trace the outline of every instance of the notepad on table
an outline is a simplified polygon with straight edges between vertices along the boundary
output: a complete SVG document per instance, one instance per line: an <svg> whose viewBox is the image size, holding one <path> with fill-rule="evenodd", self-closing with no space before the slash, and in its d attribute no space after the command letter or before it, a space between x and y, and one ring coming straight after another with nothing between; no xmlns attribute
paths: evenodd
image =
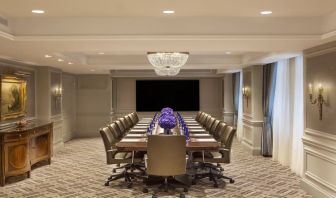
<svg viewBox="0 0 336 198"><path fill-rule="evenodd" d="M142 138L138 138L134 139L136 138L132 139L125 138L120 141L121 142L142 142L145 140Z"/></svg>
<svg viewBox="0 0 336 198"><path fill-rule="evenodd" d="M148 130L146 129L131 129L130 133L131 132L146 132Z"/></svg>
<svg viewBox="0 0 336 198"><path fill-rule="evenodd" d="M193 124L187 123L188 126L193 127L202 127L197 123Z"/></svg>
<svg viewBox="0 0 336 198"><path fill-rule="evenodd" d="M189 129L204 129L200 126L188 126Z"/></svg>
<svg viewBox="0 0 336 198"><path fill-rule="evenodd" d="M211 135L206 133L197 133L193 134L190 134L191 137L211 137Z"/></svg>
<svg viewBox="0 0 336 198"><path fill-rule="evenodd" d="M147 126L139 126L137 125L132 128L134 129L147 129L149 127Z"/></svg>
<svg viewBox="0 0 336 198"><path fill-rule="evenodd" d="M143 137L146 135L143 133L135 134L137 133L130 134L130 133L126 135L126 139L128 137Z"/></svg>
<svg viewBox="0 0 336 198"><path fill-rule="evenodd" d="M217 142L215 139L211 138L192 138L191 140L194 142Z"/></svg>

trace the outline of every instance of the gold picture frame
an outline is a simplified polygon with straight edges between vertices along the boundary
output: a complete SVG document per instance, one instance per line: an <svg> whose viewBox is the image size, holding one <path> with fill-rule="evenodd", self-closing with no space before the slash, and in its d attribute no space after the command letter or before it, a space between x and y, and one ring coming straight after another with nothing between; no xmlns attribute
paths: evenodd
<svg viewBox="0 0 336 198"><path fill-rule="evenodd" d="M1 121L5 120L10 119L21 117L26 115L26 88L27 84L26 80L19 78L15 76L1 76L0 97L0 119Z"/></svg>

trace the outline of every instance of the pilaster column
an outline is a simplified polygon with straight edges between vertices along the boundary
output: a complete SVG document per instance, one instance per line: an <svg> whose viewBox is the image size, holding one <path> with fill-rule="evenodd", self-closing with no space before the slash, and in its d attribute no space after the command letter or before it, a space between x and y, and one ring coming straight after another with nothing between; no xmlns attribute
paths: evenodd
<svg viewBox="0 0 336 198"><path fill-rule="evenodd" d="M227 124L233 125L234 117L234 111L233 92L232 74L228 73L224 75L223 80L223 118L224 122L229 123Z"/></svg>
<svg viewBox="0 0 336 198"><path fill-rule="evenodd" d="M242 142L244 146L251 154L256 155L260 155L261 147L261 137L263 124L262 101L262 92L263 70L263 66L254 66L243 69L243 87L244 91L243 102L243 135Z"/></svg>

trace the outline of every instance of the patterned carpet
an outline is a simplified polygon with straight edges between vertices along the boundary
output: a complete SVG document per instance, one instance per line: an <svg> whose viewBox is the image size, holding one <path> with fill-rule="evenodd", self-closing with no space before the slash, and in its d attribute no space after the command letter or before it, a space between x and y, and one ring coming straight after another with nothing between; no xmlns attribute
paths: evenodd
<svg viewBox="0 0 336 198"><path fill-rule="evenodd" d="M45 197L86 197L90 198L97 197L116 197L120 198L137 197L151 197L151 194L145 194L141 192L141 181L131 189L124 188L121 181L112 183L110 187L104 187L104 180L111 174L112 167L105 164L105 156L103 144L100 138L91 138L89 139L75 139L65 144L65 148L54 156L51 165L47 165L36 167L32 172L30 179L14 178L9 178L5 187L0 188L0 197L9 197L16 198L23 197L28 198ZM268 158L258 157L254 157L244 152L242 146L235 141L233 147L232 163L224 166L226 174L233 177L237 183L223 185L217 189L213 188L211 183L206 179L191 187L186 197L195 197L252 198L277 198L281 197L296 198L311 198L300 187L300 178L290 172L288 168L284 167ZM176 197L179 195L159 194L159 197Z"/></svg>

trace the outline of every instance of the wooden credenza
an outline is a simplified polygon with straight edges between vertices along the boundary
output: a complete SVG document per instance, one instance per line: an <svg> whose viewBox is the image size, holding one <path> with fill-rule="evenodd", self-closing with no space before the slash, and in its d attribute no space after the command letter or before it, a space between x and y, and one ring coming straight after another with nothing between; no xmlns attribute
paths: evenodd
<svg viewBox="0 0 336 198"><path fill-rule="evenodd" d="M27 174L27 177L30 177L31 166L36 163L45 160L47 160L50 165L51 161L52 151L53 123L45 121L34 121L26 126L19 128L9 128L0 130L0 147L1 159L0 168L1 166L0 175L0 186L5 186L5 180L7 177L14 176L22 174Z"/></svg>

